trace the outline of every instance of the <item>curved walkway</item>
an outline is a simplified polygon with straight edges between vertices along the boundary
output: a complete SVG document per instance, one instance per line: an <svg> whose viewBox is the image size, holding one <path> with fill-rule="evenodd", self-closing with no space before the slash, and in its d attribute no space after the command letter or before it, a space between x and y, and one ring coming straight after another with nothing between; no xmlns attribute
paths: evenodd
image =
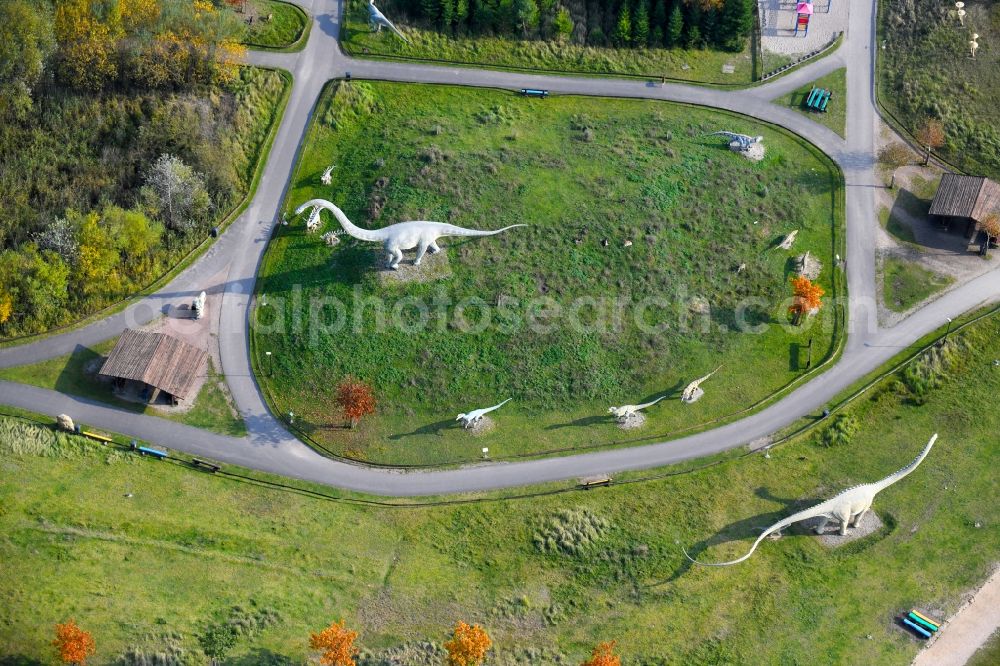
<svg viewBox="0 0 1000 666"><path fill-rule="evenodd" d="M352 59L342 55L337 41L342 5L336 0L300 1L315 22L307 47L300 53L252 52L251 63L287 69L295 76L292 93L255 198L246 211L201 258L160 291L93 325L18 347L0 350L0 367L28 364L71 352L77 345L92 345L159 316L168 298L199 293L203 281L225 269L228 275L219 315L222 369L250 434L241 439L218 435L162 419L125 412L101 404L39 388L0 381L0 402L53 415L64 412L80 421L204 457L323 484L382 495L410 496L486 490L664 465L727 450L772 433L800 417L816 411L845 388L945 321L1000 296L1000 270L994 270L946 294L890 329L878 329L875 267L874 156L875 113L873 79L874 2L854 4L845 40L837 52L766 85L740 91L723 91L690 85L660 84L634 80L566 77ZM837 162L846 180L847 268L849 290L848 343L838 364L771 406L740 421L696 435L652 445L516 463L484 464L451 470L404 472L354 465L322 457L286 431L269 412L251 371L248 332L249 303L257 269L272 231L311 114L325 82L350 72L355 78L506 88L543 88L558 93L669 100L726 109L774 123L805 137ZM844 65L848 71L848 121L846 141L798 112L769 101Z"/></svg>

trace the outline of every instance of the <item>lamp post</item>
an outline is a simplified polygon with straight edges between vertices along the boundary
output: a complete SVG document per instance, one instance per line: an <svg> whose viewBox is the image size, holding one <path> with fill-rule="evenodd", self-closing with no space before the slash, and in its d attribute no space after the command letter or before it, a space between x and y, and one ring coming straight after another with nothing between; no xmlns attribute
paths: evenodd
<svg viewBox="0 0 1000 666"><path fill-rule="evenodd" d="M953 319L949 317L947 319L947 325L946 332L942 338L938 346L943 346L946 342L952 326Z"/></svg>
<svg viewBox="0 0 1000 666"><path fill-rule="evenodd" d="M273 360L271 351L265 351L265 355L267 359L267 366L268 377L273 376Z"/></svg>

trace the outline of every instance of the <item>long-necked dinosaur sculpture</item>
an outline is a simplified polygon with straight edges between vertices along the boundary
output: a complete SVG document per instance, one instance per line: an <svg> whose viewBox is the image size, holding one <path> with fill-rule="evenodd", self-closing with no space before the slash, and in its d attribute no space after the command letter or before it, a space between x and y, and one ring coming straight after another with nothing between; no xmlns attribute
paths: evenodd
<svg viewBox="0 0 1000 666"><path fill-rule="evenodd" d="M436 253L441 249L437 244L437 239L443 236L481 237L494 235L515 227L528 226L524 224L516 224L492 231L485 231L463 228L452 224L430 221L410 221L402 222L379 229L364 229L354 225L338 207L325 199L313 199L301 205L296 211L296 216L308 209L325 209L330 211L348 234L359 240L383 243L387 253L390 268L397 269L403 256L403 250L418 249L413 265L419 265L426 252Z"/></svg>
<svg viewBox="0 0 1000 666"><path fill-rule="evenodd" d="M692 558L684 551L685 556L694 563L705 566L727 566L739 563L749 558L764 538L771 534L797 522L817 517L821 518L821 522L814 529L818 535L830 520L840 521L840 535L845 535L848 527L856 527L865 513L869 510L876 494L913 472L928 454L939 435L935 433L920 454L907 466L877 482L862 484L845 490L834 497L808 509L795 513L769 527L759 536L747 554L735 560L719 563L708 563L700 562Z"/></svg>
<svg viewBox="0 0 1000 666"><path fill-rule="evenodd" d="M375 5L373 0L368 1L369 23L370 27L373 32L378 32L383 26L388 28L405 42L409 43L407 38L403 34L392 22L387 19L384 15Z"/></svg>

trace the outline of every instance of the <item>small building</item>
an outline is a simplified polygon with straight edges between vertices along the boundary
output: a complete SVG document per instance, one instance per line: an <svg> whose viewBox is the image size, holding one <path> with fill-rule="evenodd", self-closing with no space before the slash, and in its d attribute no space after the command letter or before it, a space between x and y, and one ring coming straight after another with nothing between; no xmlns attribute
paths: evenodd
<svg viewBox="0 0 1000 666"><path fill-rule="evenodd" d="M127 390L132 383L147 402L152 403L162 397L173 404L188 398L203 372L207 357L207 352L196 348L178 339L165 334L126 329L101 367L99 374L112 379L117 390Z"/></svg>
<svg viewBox="0 0 1000 666"><path fill-rule="evenodd" d="M963 225L966 236L971 236L979 229L979 225L991 212L1000 211L1000 184L984 177L946 173L942 177L929 211L930 215L939 219L943 226L949 227L953 222Z"/></svg>

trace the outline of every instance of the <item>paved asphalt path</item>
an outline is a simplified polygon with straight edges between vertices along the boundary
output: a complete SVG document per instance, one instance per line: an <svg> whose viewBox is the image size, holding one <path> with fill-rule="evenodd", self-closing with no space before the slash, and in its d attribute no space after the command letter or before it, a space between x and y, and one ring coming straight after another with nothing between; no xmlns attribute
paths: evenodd
<svg viewBox="0 0 1000 666"><path fill-rule="evenodd" d="M935 300L889 330L877 327L874 194L877 184L873 156L876 119L873 88L875 2L852 4L848 33L837 52L766 85L737 91L635 80L533 75L506 71L349 59L340 52L337 38L341 5L335 0L299 1L315 21L307 47L299 53L252 52L251 63L288 69L295 77L292 93L257 192L249 208L201 258L160 291L95 324L26 345L0 350L0 368L36 362L114 337L125 328L145 323L160 315L170 298L199 293L205 280L223 270L229 271L219 315L222 369L250 434L245 438L230 438L159 418L135 414L53 391L0 381L0 402L52 415L68 413L76 420L191 454L333 486L387 496L417 496L496 489L602 473L654 467L723 451L775 432L801 416L817 412L839 392L951 317L1000 298L1000 270L991 271ZM838 162L846 177L847 273L850 294L848 342L842 357L831 369L764 410L732 424L681 439L644 446L515 463L490 463L448 470L408 472L355 465L323 458L294 437L270 414L250 370L247 317L256 272L277 217L309 119L324 83L349 72L357 78L518 89L523 87L544 88L556 93L670 100L731 110L780 125L808 139ZM769 102L839 67L848 68L848 123L846 140L795 111Z"/></svg>

